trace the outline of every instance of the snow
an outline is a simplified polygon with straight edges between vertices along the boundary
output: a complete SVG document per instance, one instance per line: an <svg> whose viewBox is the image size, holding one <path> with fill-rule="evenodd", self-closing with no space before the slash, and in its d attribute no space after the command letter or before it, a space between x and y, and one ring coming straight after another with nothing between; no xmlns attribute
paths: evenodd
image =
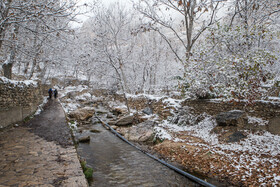
<svg viewBox="0 0 280 187"><path fill-rule="evenodd" d="M280 96L278 97L268 97L269 100L273 100L280 101Z"/></svg>
<svg viewBox="0 0 280 187"><path fill-rule="evenodd" d="M11 80L5 77L0 77L0 81L6 84L11 84L15 86L13 87L17 87L32 86L37 87L38 85L38 83L36 81L32 80L19 81Z"/></svg>
<svg viewBox="0 0 280 187"><path fill-rule="evenodd" d="M79 108L81 106L77 103L62 103L63 108L66 113L70 113L68 112L73 111Z"/></svg>
<svg viewBox="0 0 280 187"><path fill-rule="evenodd" d="M11 64L10 56L8 56L8 58L4 61L3 65L4 64L6 65ZM4 3L3 2L3 4L4 4Z"/></svg>
<svg viewBox="0 0 280 187"><path fill-rule="evenodd" d="M265 120L264 120L260 118L249 116L247 116L248 120L248 123L259 125L263 126L268 124L269 121Z"/></svg>
<svg viewBox="0 0 280 187"><path fill-rule="evenodd" d="M172 140L172 136L163 128L159 127L154 127L155 135L156 137L162 140L168 139L166 140Z"/></svg>
<svg viewBox="0 0 280 187"><path fill-rule="evenodd" d="M72 92L79 91L77 92L82 92L84 90L88 89L88 86L84 85L80 85L76 86L69 86L64 88L62 94L61 92L61 97L65 97L64 96L68 94L66 93Z"/></svg>
<svg viewBox="0 0 280 187"><path fill-rule="evenodd" d="M157 102L162 99L168 97L166 96L159 96L147 94L137 94L139 95L129 94L127 92L126 96L129 98L137 98L144 97L151 100L156 100Z"/></svg>
<svg viewBox="0 0 280 187"><path fill-rule="evenodd" d="M48 97L44 97L43 102L43 103L39 105L37 110L34 115L38 115L43 111L43 107L48 101Z"/></svg>
<svg viewBox="0 0 280 187"><path fill-rule="evenodd" d="M183 100L180 100L171 98L167 98L163 100L163 103L168 103L169 106L172 106L176 108L178 108L182 105L180 105Z"/></svg>
<svg viewBox="0 0 280 187"><path fill-rule="evenodd" d="M77 121L71 121L73 122L69 122L68 124L71 129L74 130L74 133L77 129L77 125L78 125Z"/></svg>
<svg viewBox="0 0 280 187"><path fill-rule="evenodd" d="M89 99L93 96L89 93L84 93L84 94L76 96L75 99L78 100L83 100L84 101Z"/></svg>
<svg viewBox="0 0 280 187"><path fill-rule="evenodd" d="M169 123L167 120L165 120L161 123L158 125L161 127L166 128L172 132L181 132L186 131L191 132L191 135L196 137L200 138L206 142L211 143L209 144L214 145L218 143L218 139L216 135L217 134L212 134L210 133L213 128L217 125L215 120L211 117L207 117L196 125L190 126L189 125L183 126L177 126L179 125Z"/></svg>

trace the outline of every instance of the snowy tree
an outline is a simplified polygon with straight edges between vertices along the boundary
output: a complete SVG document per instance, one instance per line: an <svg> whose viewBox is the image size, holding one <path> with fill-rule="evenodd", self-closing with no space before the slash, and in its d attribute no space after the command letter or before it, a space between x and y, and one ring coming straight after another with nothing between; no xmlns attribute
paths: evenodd
<svg viewBox="0 0 280 187"><path fill-rule="evenodd" d="M71 1L59 1L49 0L37 1L39 0L25 1L1 0L0 4L1 6L0 29L0 42L1 60L6 62L2 64L4 68L4 74L11 75L12 67L15 61L20 63L20 59L26 61L25 68L25 73L30 67L29 78L32 77L39 60L45 52L43 49L47 44L51 37L58 37L63 32L68 30L69 22L73 20L76 14L75 9L77 8L75 3Z"/></svg>
<svg viewBox="0 0 280 187"><path fill-rule="evenodd" d="M279 17L276 13L279 9L276 1L256 1L237 1L231 2L236 6L231 6L229 14L218 24L210 29L207 35L206 42L201 43L202 47L196 50L197 56L191 63L190 67L186 72L186 81L192 91L200 97L219 96L241 99L247 99L250 101L267 96L267 90L262 87L265 85L271 85L276 77L275 67L279 66L279 50L277 46L279 46Z"/></svg>
<svg viewBox="0 0 280 187"><path fill-rule="evenodd" d="M186 63L185 58L189 59L192 54L192 49L194 45L205 30L210 26L217 22L217 17L216 15L219 8L220 1L196 0L157 0L149 1L144 0L140 1L134 1L134 6L144 17L148 19L148 23L146 24L149 28L157 31L165 40L178 59L183 63ZM182 48L184 49L183 54L178 51L175 46L173 40L178 40ZM175 20L180 20L179 22Z"/></svg>

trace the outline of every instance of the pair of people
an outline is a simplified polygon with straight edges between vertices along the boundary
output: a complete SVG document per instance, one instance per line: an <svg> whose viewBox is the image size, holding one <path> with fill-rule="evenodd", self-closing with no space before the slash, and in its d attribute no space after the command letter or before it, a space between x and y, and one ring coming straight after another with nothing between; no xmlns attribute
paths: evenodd
<svg viewBox="0 0 280 187"><path fill-rule="evenodd" d="M54 89L54 91L51 87L48 91L49 95L49 99L53 98L52 97L53 94L55 99L56 98L57 98L58 93L57 89Z"/></svg>

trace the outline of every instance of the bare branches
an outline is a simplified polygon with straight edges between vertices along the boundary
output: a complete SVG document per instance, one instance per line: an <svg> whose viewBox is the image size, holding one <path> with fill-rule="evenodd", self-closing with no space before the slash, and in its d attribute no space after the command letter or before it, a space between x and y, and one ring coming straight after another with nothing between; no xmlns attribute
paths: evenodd
<svg viewBox="0 0 280 187"><path fill-rule="evenodd" d="M164 0L159 0L149 1L143 0L138 2L134 2L134 7L146 18L151 22L151 27L155 30L160 31L159 34L163 37L165 41L169 42L168 44L178 59L178 60L182 61L183 57L182 54L180 55L176 52L172 46L169 41L171 37L167 30L171 31L175 35L175 40L179 41L181 45L185 48L185 53L187 60L191 56L191 52L194 45L203 32L217 21L216 19L216 15L219 6L219 2L212 2L205 0L184 0L180 1ZM178 12L183 18L183 25L185 29L185 33L178 29L178 25L174 24L173 20L180 19L180 16L177 16ZM213 4L215 5L209 13L209 10ZM206 13L210 18L210 19L205 18ZM197 29L200 24L201 29ZM169 9L173 9L172 10L169 14ZM204 22L209 22L205 25ZM168 19L164 18L167 16Z"/></svg>

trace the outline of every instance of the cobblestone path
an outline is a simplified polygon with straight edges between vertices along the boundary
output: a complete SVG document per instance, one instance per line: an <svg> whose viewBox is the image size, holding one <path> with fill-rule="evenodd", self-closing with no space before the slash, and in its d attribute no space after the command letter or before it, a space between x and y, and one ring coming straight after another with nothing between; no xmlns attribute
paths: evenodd
<svg viewBox="0 0 280 187"><path fill-rule="evenodd" d="M69 130L66 123L63 110L57 101L51 100L46 106L45 110L25 125L21 125L3 130L0 133L0 148L1 152L0 157L0 187L9 186L65 186L69 187L88 186L80 165L75 148L69 137L71 137Z"/></svg>

